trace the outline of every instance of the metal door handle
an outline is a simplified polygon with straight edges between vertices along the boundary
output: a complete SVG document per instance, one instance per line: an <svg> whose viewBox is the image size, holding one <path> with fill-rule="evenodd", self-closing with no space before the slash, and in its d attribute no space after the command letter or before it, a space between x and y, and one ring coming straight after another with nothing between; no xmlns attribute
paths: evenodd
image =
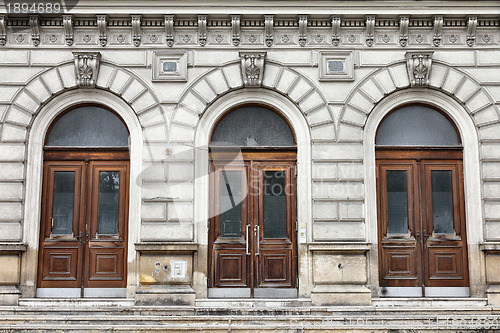
<svg viewBox="0 0 500 333"><path fill-rule="evenodd" d="M257 252L255 254L257 257L260 253L260 228L258 224L254 229L255 231L256 229L256 237L255 237L257 241Z"/></svg>
<svg viewBox="0 0 500 333"><path fill-rule="evenodd" d="M249 227L252 225L248 224L246 226L246 255L250 255L249 248Z"/></svg>
<svg viewBox="0 0 500 333"><path fill-rule="evenodd" d="M51 234L54 226L54 221L53 217L50 217L51 225L50 230L51 232Z"/></svg>
<svg viewBox="0 0 500 333"><path fill-rule="evenodd" d="M420 234L417 230L416 236L417 244L421 243L420 242Z"/></svg>

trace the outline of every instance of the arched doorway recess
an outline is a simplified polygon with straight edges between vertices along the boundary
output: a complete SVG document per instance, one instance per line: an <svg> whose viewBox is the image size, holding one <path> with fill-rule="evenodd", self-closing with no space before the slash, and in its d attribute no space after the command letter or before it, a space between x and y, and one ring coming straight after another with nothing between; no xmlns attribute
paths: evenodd
<svg viewBox="0 0 500 333"><path fill-rule="evenodd" d="M99 105L88 104L71 107L54 120L45 139L43 158L43 177L37 293L37 297L126 297L126 292L129 188L130 182L129 132L123 121L113 112Z"/></svg>
<svg viewBox="0 0 500 333"><path fill-rule="evenodd" d="M208 242L209 250L208 260L209 270L208 297L297 297L297 238L295 169L297 158L296 140L291 127L277 111L260 105L243 105L230 110L218 119L210 139L210 222Z"/></svg>
<svg viewBox="0 0 500 333"><path fill-rule="evenodd" d="M459 297L469 296L469 284L463 170L463 158L461 138L454 124L442 113L435 108L422 104L400 106L387 115L379 125L375 140L376 154L379 267L380 296L412 296L416 297L425 296Z"/></svg>

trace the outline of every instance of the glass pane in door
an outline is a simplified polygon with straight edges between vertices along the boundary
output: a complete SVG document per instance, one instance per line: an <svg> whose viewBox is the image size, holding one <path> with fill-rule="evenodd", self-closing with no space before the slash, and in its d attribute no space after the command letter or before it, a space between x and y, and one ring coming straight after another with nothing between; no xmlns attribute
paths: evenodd
<svg viewBox="0 0 500 333"><path fill-rule="evenodd" d="M99 176L98 222L98 234L103 235L114 235L118 234L119 204L119 195L120 175L120 171L100 171Z"/></svg>
<svg viewBox="0 0 500 333"><path fill-rule="evenodd" d="M220 172L219 183L219 190L220 188L219 200L220 237L225 238L239 238L243 235L241 230L242 222L242 171L229 171L223 170Z"/></svg>
<svg viewBox="0 0 500 333"><path fill-rule="evenodd" d="M431 173L432 199L432 206L434 229L434 233L439 234L454 234L453 194L452 189L452 175L450 170L432 170Z"/></svg>
<svg viewBox="0 0 500 333"><path fill-rule="evenodd" d="M405 170L386 170L387 186L387 204L388 234L407 234L409 229L408 224L408 203L407 180L407 174Z"/></svg>
<svg viewBox="0 0 500 333"><path fill-rule="evenodd" d="M286 238L286 171L264 171L263 176L263 186L263 208L264 238L271 239Z"/></svg>
<svg viewBox="0 0 500 333"><path fill-rule="evenodd" d="M75 173L72 171L54 171L54 178L53 202L52 215L53 220L52 229L52 235L72 235L73 231L73 218L74 202L75 180Z"/></svg>

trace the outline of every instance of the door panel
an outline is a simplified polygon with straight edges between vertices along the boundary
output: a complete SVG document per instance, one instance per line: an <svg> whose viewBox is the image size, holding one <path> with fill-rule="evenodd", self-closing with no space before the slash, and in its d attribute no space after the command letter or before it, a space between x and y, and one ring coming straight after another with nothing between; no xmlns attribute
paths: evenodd
<svg viewBox="0 0 500 333"><path fill-rule="evenodd" d="M229 286L248 287L247 280L247 262L245 253L237 253L242 251L226 250L219 250L216 254L216 281L218 281L218 285L225 286Z"/></svg>
<svg viewBox="0 0 500 333"><path fill-rule="evenodd" d="M406 160L396 157L392 159L377 160L378 172L378 201L380 277L380 287L467 287L468 282L462 166L461 160L442 160L438 159ZM408 223L408 230L405 234L406 216ZM403 176L402 171L406 171L406 182ZM432 156L427 154L427 158Z"/></svg>
<svg viewBox="0 0 500 333"><path fill-rule="evenodd" d="M128 162L93 161L89 162L89 183L88 200L91 204L90 214L87 222L88 230L88 244L86 252L89 263L84 282L84 287L101 287L116 288L125 287L125 270L126 254L124 250L126 243L126 234L128 203Z"/></svg>
<svg viewBox="0 0 500 333"><path fill-rule="evenodd" d="M425 196L423 203L423 223L424 249L428 263L428 267L425 278L425 285L429 287L461 287L468 286L468 279L465 228L465 220L462 171L462 165L461 161L434 160L436 161L422 160L421 165L422 191Z"/></svg>
<svg viewBox="0 0 500 333"><path fill-rule="evenodd" d="M258 203L256 206L258 219L256 236L257 250L254 257L256 270L256 288L269 287L279 287L294 288L296 279L295 273L294 256L296 256L294 247L296 234L295 229L295 200L294 163L283 163L277 162L255 162L254 167L259 179L258 193L254 197Z"/></svg>
<svg viewBox="0 0 500 333"><path fill-rule="evenodd" d="M272 155L251 153L238 165L233 162L229 165L221 158L211 160L212 171L211 178L211 214L209 244L211 253L209 257L210 281L209 288L248 288L252 295L255 288L296 288L296 256L295 203L295 180L294 173L295 161L265 160Z"/></svg>
<svg viewBox="0 0 500 333"><path fill-rule="evenodd" d="M210 229L210 236L212 251L211 260L212 280L212 287L231 287L250 288L250 279L248 275L252 263L247 258L251 245L247 242L250 230L247 224L249 217L248 207L249 203L247 192L248 184L248 176L249 164L238 166L228 166L223 162L216 162L212 164L214 171L211 175L212 189L212 210L211 214L214 227Z"/></svg>
<svg viewBox="0 0 500 333"><path fill-rule="evenodd" d="M379 225L379 258L381 258L380 271L381 286L388 287L420 287L422 279L420 262L421 250L419 244L420 229L419 210L415 205L415 200L418 196L418 185L417 180L418 170L416 161L410 160L393 161L389 160L380 160L376 162L378 167Z"/></svg>
<svg viewBox="0 0 500 333"><path fill-rule="evenodd" d="M84 173L85 163L76 161L74 162L44 162L44 181L42 197L42 205L39 267L38 278L40 287L79 287L82 272L81 267L78 263L82 260L81 237L82 233L80 227L83 220L83 211L80 206L84 196Z"/></svg>

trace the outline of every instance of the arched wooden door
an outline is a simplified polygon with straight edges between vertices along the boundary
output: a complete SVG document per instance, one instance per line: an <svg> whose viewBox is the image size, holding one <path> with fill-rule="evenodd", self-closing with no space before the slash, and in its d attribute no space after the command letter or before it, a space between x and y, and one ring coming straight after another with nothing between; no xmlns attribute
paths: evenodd
<svg viewBox="0 0 500 333"><path fill-rule="evenodd" d="M119 118L111 112L98 106L83 106L68 111L56 120L49 132L44 149L44 166L37 296L42 297L102 297L125 296L126 278L126 256L127 250L129 167L128 132Z"/></svg>
<svg viewBox="0 0 500 333"><path fill-rule="evenodd" d="M295 170L296 158L296 151L294 138L290 128L283 118L272 110L257 106L247 106L235 110L225 116L218 124L213 134L210 156L211 173L210 202L211 215L209 234L209 297L297 297L297 263Z"/></svg>
<svg viewBox="0 0 500 333"><path fill-rule="evenodd" d="M378 131L376 155L379 241L379 267L381 296L432 296L457 297L469 295L468 285L467 250L463 180L462 151L459 137L452 123L439 112L428 107L419 105L404 107L390 114L382 123Z"/></svg>

